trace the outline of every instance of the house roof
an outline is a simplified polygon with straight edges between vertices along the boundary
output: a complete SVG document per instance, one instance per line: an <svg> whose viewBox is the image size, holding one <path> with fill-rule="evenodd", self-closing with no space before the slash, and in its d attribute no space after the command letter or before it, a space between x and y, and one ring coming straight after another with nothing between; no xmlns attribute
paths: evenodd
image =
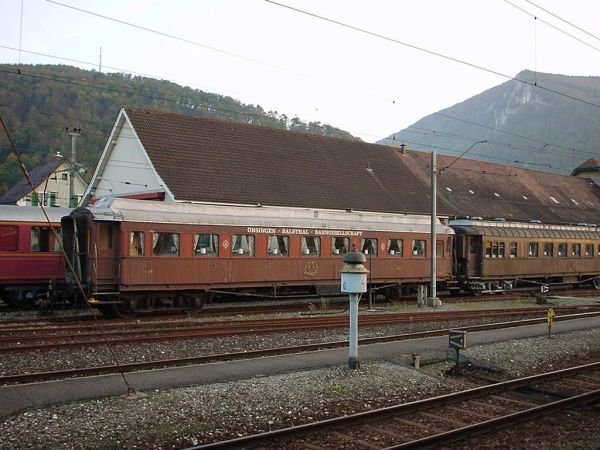
<svg viewBox="0 0 600 450"><path fill-rule="evenodd" d="M408 151L404 155L397 149L388 146L326 137L224 121L135 108L124 109L155 169L178 201L273 205L280 206L428 214L430 210L430 153ZM548 223L600 223L600 188L580 178L523 169L480 161L438 156L438 170L448 167L438 178L437 210L439 215L462 217L504 218L508 220L528 221L533 219Z"/></svg>
<svg viewBox="0 0 600 450"><path fill-rule="evenodd" d="M7 192L0 196L0 204L14 204L32 191L32 189L27 180L24 176L9 190ZM55 171L64 161L59 160L53 160L37 166L30 170L29 173L30 177L35 188L37 188L41 183L47 179L49 175Z"/></svg>
<svg viewBox="0 0 600 450"><path fill-rule="evenodd" d="M539 220L545 223L600 223L600 188L587 180L575 177L523 169L495 163L444 156L437 156L437 167L441 172L437 179L438 203L441 198L445 205L449 205L449 210L438 209L439 213L446 212L449 216L468 217L501 218L512 221L522 221ZM419 152L407 152L405 160L412 172L424 179L429 178L430 154Z"/></svg>
<svg viewBox="0 0 600 450"><path fill-rule="evenodd" d="M575 175L582 172L598 171L600 168L600 158L590 158L574 169L571 175Z"/></svg>
<svg viewBox="0 0 600 450"><path fill-rule="evenodd" d="M426 212L429 207L427 183L413 175L409 169L396 155L396 150L390 147L355 141L338 139L211 119L126 107L126 112L155 169L177 200L268 205L330 209L352 209L368 211L405 212Z"/></svg>

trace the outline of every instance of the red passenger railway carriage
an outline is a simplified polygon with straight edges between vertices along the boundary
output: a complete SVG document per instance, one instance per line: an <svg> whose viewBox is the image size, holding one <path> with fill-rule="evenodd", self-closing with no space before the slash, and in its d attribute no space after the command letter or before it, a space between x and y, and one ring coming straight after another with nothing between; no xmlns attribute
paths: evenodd
<svg viewBox="0 0 600 450"><path fill-rule="evenodd" d="M338 293L343 252L355 249L366 253L371 285L392 296L429 280L430 220L428 216L289 208L228 206L182 203L166 203L107 197L88 208L80 208L62 220L65 250L93 304L106 307L114 305L126 312L170 308L197 307L212 296L228 294L241 296L273 298L294 295ZM452 228L437 224L437 278L442 283L452 278Z"/></svg>
<svg viewBox="0 0 600 450"><path fill-rule="evenodd" d="M34 305L38 297L46 295L50 282L58 287L64 282L63 260L60 251L60 246L52 229L60 236L60 219L72 210L65 208L45 208L51 223L48 222L41 209L37 207L26 207L4 205L0 207L0 297L5 303L17 307L30 307Z"/></svg>

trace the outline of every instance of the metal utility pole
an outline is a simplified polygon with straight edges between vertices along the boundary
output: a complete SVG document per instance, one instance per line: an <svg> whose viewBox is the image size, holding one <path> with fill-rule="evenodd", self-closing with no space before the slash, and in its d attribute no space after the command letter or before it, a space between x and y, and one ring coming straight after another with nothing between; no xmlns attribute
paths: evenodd
<svg viewBox="0 0 600 450"><path fill-rule="evenodd" d="M71 138L72 149L69 164L69 207L73 208L77 207L78 201L75 197L74 190L74 182L77 164L76 159L76 139L80 136L81 132L81 128L74 128L70 132L67 127L67 131Z"/></svg>
<svg viewBox="0 0 600 450"><path fill-rule="evenodd" d="M431 235L431 249L430 253L431 257L431 270L430 293L431 306L435 307L437 306L436 277L436 259L437 255L436 242L436 227L437 205L437 158L436 151L433 149L431 159Z"/></svg>

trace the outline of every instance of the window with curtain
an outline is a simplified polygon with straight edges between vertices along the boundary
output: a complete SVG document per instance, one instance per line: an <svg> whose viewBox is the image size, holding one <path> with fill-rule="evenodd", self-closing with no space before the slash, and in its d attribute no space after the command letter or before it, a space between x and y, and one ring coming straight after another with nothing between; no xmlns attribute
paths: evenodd
<svg viewBox="0 0 600 450"><path fill-rule="evenodd" d="M403 254L403 240L401 239L392 239L388 240L388 249L387 251L389 256L396 256L401 257Z"/></svg>
<svg viewBox="0 0 600 450"><path fill-rule="evenodd" d="M129 256L144 256L144 232L138 231L130 231L129 250Z"/></svg>
<svg viewBox="0 0 600 450"><path fill-rule="evenodd" d="M349 237L332 237L332 246L331 244L332 255L338 255L343 254L349 251L350 241Z"/></svg>
<svg viewBox="0 0 600 450"><path fill-rule="evenodd" d="M268 255L277 256L289 256L289 236L280 236L272 235L268 237L268 242L267 249Z"/></svg>
<svg viewBox="0 0 600 450"><path fill-rule="evenodd" d="M320 237L308 236L302 236L301 241L301 251L302 255L309 256L320 256Z"/></svg>
<svg viewBox="0 0 600 450"><path fill-rule="evenodd" d="M219 240L219 236L216 234L194 234L194 256L218 256Z"/></svg>
<svg viewBox="0 0 600 450"><path fill-rule="evenodd" d="M160 233L153 233L153 256L179 256L179 235L175 233L158 232Z"/></svg>
<svg viewBox="0 0 600 450"><path fill-rule="evenodd" d="M232 235L232 256L254 256L254 243L255 237L252 235Z"/></svg>
<svg viewBox="0 0 600 450"><path fill-rule="evenodd" d="M421 257L425 257L426 255L426 241L424 240L413 240L412 251L413 256Z"/></svg>
<svg viewBox="0 0 600 450"><path fill-rule="evenodd" d="M365 255L369 255L376 256L377 254L378 248L377 239L371 238L366 238L361 240L361 250Z"/></svg>

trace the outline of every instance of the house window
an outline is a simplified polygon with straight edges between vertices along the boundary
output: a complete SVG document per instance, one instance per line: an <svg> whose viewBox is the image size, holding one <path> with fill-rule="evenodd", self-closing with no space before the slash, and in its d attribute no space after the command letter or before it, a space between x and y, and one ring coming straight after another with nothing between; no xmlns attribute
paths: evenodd
<svg viewBox="0 0 600 450"><path fill-rule="evenodd" d="M217 234L194 234L194 256L218 256L219 238Z"/></svg>
<svg viewBox="0 0 600 450"><path fill-rule="evenodd" d="M255 237L252 235L232 235L232 256L254 256L255 252Z"/></svg>
<svg viewBox="0 0 600 450"><path fill-rule="evenodd" d="M577 243L576 243L572 245L572 256L576 257L580 257L581 255L581 244Z"/></svg>
<svg viewBox="0 0 600 450"><path fill-rule="evenodd" d="M585 251L584 255L587 257L592 257L594 254L594 244L586 244Z"/></svg>
<svg viewBox="0 0 600 450"><path fill-rule="evenodd" d="M320 256L320 238L312 236L302 236L301 241L301 251L302 255L313 256Z"/></svg>
<svg viewBox="0 0 600 450"><path fill-rule="evenodd" d="M412 252L413 256L421 257L425 257L426 255L426 241L424 240L413 240L412 245Z"/></svg>
<svg viewBox="0 0 600 450"><path fill-rule="evenodd" d="M361 250L365 255L369 255L376 256L377 254L378 248L377 239L369 238L365 239L361 239Z"/></svg>
<svg viewBox="0 0 600 450"><path fill-rule="evenodd" d="M391 239L389 240L388 241L388 255L393 256L397 256L401 257L403 254L403 240L401 239Z"/></svg>
<svg viewBox="0 0 600 450"><path fill-rule="evenodd" d="M19 230L16 225L0 225L0 251L14 251L18 250L18 240Z"/></svg>
<svg viewBox="0 0 600 450"><path fill-rule="evenodd" d="M289 236L279 236L273 235L268 237L268 245L267 249L268 255L277 256L289 256Z"/></svg>
<svg viewBox="0 0 600 450"><path fill-rule="evenodd" d="M553 243L547 243L544 243L544 247L543 256L546 257L552 257L554 256L554 252Z"/></svg>
<svg viewBox="0 0 600 450"><path fill-rule="evenodd" d="M152 234L153 240L153 256L179 256L179 234L173 233L160 232Z"/></svg>
<svg viewBox="0 0 600 450"><path fill-rule="evenodd" d="M531 257L537 257L538 255L538 243L534 242L530 242L528 245L528 256Z"/></svg>
<svg viewBox="0 0 600 450"><path fill-rule="evenodd" d="M350 239L346 237L333 237L332 242L331 250L332 255L337 255L346 253L349 249L350 243Z"/></svg>
<svg viewBox="0 0 600 450"><path fill-rule="evenodd" d="M516 258L518 255L518 247L516 242L511 242L510 245L510 258Z"/></svg>
<svg viewBox="0 0 600 450"><path fill-rule="evenodd" d="M562 243L558 244L558 254L557 252L558 257L567 257L567 244L565 243Z"/></svg>
<svg viewBox="0 0 600 450"><path fill-rule="evenodd" d="M68 174L66 173L62 173L61 176L63 181L69 180L68 179Z"/></svg>
<svg viewBox="0 0 600 450"><path fill-rule="evenodd" d="M138 231L130 231L129 254L131 256L144 256L144 232Z"/></svg>

